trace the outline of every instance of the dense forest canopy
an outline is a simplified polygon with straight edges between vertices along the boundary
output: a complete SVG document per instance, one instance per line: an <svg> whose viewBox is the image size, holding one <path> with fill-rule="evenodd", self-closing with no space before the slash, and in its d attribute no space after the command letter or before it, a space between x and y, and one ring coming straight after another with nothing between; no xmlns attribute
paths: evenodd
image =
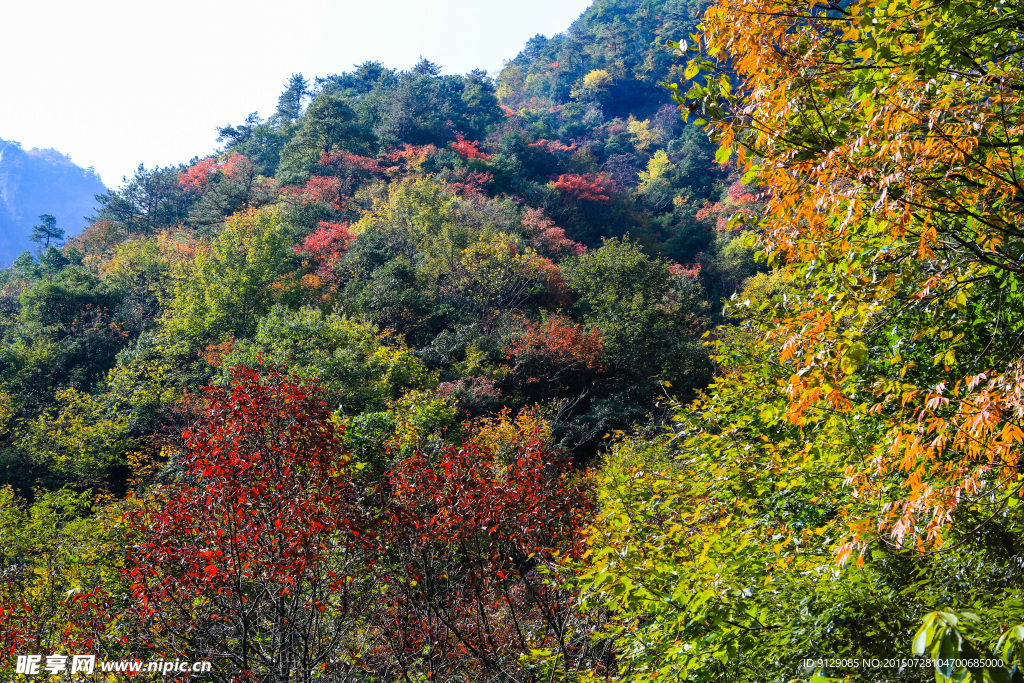
<svg viewBox="0 0 1024 683"><path fill-rule="evenodd" d="M0 672L31 679L27 655L94 653L100 662L178 659L212 663L196 680L479 681L1020 681L1024 650L1021 530L1020 238L1021 14L1002 2L898 0L797 4L776 0L597 0L563 35L537 36L498 74L447 75L427 59L402 72L369 61L341 74L288 79L273 114L219 127L221 150L177 167L146 169L102 196L86 231L58 245L45 238L0 275Z"/></svg>

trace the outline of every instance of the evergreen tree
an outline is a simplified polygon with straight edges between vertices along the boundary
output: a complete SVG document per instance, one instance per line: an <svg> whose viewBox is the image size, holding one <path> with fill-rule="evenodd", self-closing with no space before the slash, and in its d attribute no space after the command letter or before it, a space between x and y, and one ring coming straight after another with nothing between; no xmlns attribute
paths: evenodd
<svg viewBox="0 0 1024 683"><path fill-rule="evenodd" d="M279 97L275 117L281 122L291 123L297 120L301 115L303 102L310 96L309 85L308 81L300 73L290 75L286 88Z"/></svg>
<svg viewBox="0 0 1024 683"><path fill-rule="evenodd" d="M49 247L51 242L58 243L64 240L65 235L63 229L56 227L56 219L53 215L47 214L42 214L37 218L41 221L39 225L34 226L30 236L30 240L40 245L40 251L44 250Z"/></svg>

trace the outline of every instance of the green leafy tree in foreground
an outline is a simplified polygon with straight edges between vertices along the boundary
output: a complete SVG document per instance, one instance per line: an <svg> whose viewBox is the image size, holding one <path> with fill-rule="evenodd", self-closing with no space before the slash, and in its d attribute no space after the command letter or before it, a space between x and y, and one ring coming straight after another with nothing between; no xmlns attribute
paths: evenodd
<svg viewBox="0 0 1024 683"><path fill-rule="evenodd" d="M720 163L736 151L747 178L771 191L757 230L760 248L781 273L753 282L732 307L742 324L717 335L718 377L698 401L679 408L672 435L626 442L610 459L599 487L603 511L593 534L586 594L616 614L621 680L1018 681L1017 646L1024 605L1020 600L1024 413L1021 402L1021 196L1024 62L1018 50L1020 14L999 3L903 1L801 4L785 0L724 1L708 9L685 76L708 75L685 96L673 85L678 103L688 105L718 140ZM805 659L909 659L915 653L943 659L934 667L861 668L832 663L803 667ZM978 613L977 639L1005 649L1007 666L968 663L984 651L956 611Z"/></svg>

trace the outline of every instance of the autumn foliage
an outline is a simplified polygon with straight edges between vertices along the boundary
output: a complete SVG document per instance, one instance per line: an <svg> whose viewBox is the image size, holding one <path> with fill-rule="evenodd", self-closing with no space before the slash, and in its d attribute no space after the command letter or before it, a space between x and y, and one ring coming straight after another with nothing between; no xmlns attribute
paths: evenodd
<svg viewBox="0 0 1024 683"><path fill-rule="evenodd" d="M482 70L452 76L426 60L403 72L372 62L314 80L293 73L272 112L217 129L220 150L186 164L145 169L101 197L85 231L62 246L24 254L0 270L0 677L14 677L12 654L93 651L104 660L170 658L213 662L212 681L585 683L628 678L611 607L593 603L582 579L602 552L595 545L617 495L635 491L631 485L594 486L620 436L675 430L670 394L693 399L713 374L699 335L726 321L719 301L756 270L751 246L709 225L749 197L727 194L724 165L712 163L713 145L659 98L655 82L676 72L670 53L653 48L666 32L695 27L689 12L597 0L566 38L537 38L495 78Z"/></svg>
<svg viewBox="0 0 1024 683"><path fill-rule="evenodd" d="M879 508L850 520L851 538L840 557L864 551L880 531L898 544L938 544L960 501L978 496L988 485L1014 496L1024 434L1019 426L1021 369L1012 343L1004 351L985 323L975 329L974 297L1001 308L999 291L1014 287L1022 262L1012 243L1019 231L1016 176L1022 162L1013 143L1021 131L1022 98L1013 86L1019 65L1002 54L997 34L1011 30L1005 18L985 19L966 3L916 12L916 3L890 2L884 11L867 2L851 4L837 17L827 17L814 7L790 13L791 3L759 0L737 10L730 1L714 5L705 16L705 31L717 57L705 67L731 73L713 77L690 93L716 105L700 105L724 151L734 146L741 164L768 192L759 227L769 259L803 269L815 263L846 264L849 280L821 281L800 309L787 311L765 336L780 347L779 360L792 368L787 419L799 426L821 404L846 412L871 393L870 414L886 416L884 446L843 474L869 498L879 494L889 479L902 479L902 496L881 495ZM909 327L945 342L917 362L888 346L877 334ZM897 376L864 376L856 369L868 360L907 368ZM969 34L976 44L971 58L951 46ZM979 71L970 82L957 77L963 67ZM938 372L910 371L920 362L934 366Z"/></svg>
<svg viewBox="0 0 1024 683"><path fill-rule="evenodd" d="M604 368L602 363L603 345L600 333L583 325L576 324L564 316L555 315L540 323L525 322L523 329L510 339L505 348L506 354L515 364L515 372L523 376L525 383L543 382L551 388L556 388L570 377L587 372L599 372Z"/></svg>
<svg viewBox="0 0 1024 683"><path fill-rule="evenodd" d="M583 245L568 238L564 229L560 228L539 209L529 209L524 213L523 220L524 229L528 232L531 246L541 253L551 257L565 256L571 254L579 255L586 249Z"/></svg>
<svg viewBox="0 0 1024 683"><path fill-rule="evenodd" d="M479 142L467 140L460 134L455 142L451 143L451 148L461 156L466 159L475 159L488 160L492 156L484 152L479 149Z"/></svg>
<svg viewBox="0 0 1024 683"><path fill-rule="evenodd" d="M208 157L199 161L191 166L179 176L179 183L186 191L201 194L206 188L212 176L220 174L228 179L234 179L242 175L251 173L251 165L248 159L241 154L235 153L230 155L226 161L219 162L213 157Z"/></svg>
<svg viewBox="0 0 1024 683"><path fill-rule="evenodd" d="M583 200L601 203L608 202L615 190L613 181L602 174L562 174L552 181L552 187L577 200Z"/></svg>
<svg viewBox="0 0 1024 683"><path fill-rule="evenodd" d="M392 520L382 538L390 549L387 586L375 623L380 638L387 642L386 658L378 659L377 672L397 671L416 663L415 670L433 680L497 681L506 678L533 680L519 665L519 659L533 650L549 648L571 661L579 661L587 652L587 643L571 642L566 629L573 617L570 596L547 579L558 570L559 557L576 557L581 551L582 530L594 505L589 490L562 457L544 444L538 431L525 431L509 441L512 450L499 460L494 451L471 441L445 449L434 462L418 454L398 464L389 474L395 505Z"/></svg>
<svg viewBox="0 0 1024 683"><path fill-rule="evenodd" d="M300 246L296 246L295 251L308 256L314 274L322 282L332 283L338 279L334 271L333 266L348 249L355 237L346 223L336 223L321 221L316 231L306 236Z"/></svg>
<svg viewBox="0 0 1024 683"><path fill-rule="evenodd" d="M348 634L340 627L360 609L354 585L371 560L367 553L373 534L373 519L359 504L364 495L352 484L350 459L339 443L340 432L313 391L296 385L277 370L238 369L229 388L208 390L206 416L186 434L188 448L182 462L189 479L153 493L127 519L143 533L127 560L139 617L153 624L155 639L176 653L215 659L223 677L277 680L337 664Z"/></svg>

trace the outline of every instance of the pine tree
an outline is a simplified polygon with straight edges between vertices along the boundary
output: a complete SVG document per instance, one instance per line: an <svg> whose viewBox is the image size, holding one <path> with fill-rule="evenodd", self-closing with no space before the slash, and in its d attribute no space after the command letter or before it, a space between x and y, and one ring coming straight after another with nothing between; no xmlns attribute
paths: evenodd
<svg viewBox="0 0 1024 683"><path fill-rule="evenodd" d="M63 229L56 227L56 219L53 215L47 214L42 214L37 218L42 222L38 225L34 226L30 236L30 240L40 245L40 251L44 250L50 246L51 241L56 244L64 240L65 234Z"/></svg>
<svg viewBox="0 0 1024 683"><path fill-rule="evenodd" d="M294 123L301 115L303 102L310 96L309 85L308 81L299 73L291 75L284 90L279 98L275 116L281 123Z"/></svg>

